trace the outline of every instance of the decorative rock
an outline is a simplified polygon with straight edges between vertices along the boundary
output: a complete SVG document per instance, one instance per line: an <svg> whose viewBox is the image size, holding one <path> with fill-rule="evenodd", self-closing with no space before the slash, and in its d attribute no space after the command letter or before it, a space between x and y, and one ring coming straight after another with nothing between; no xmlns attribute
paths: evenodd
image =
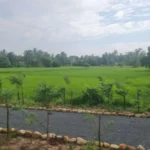
<svg viewBox="0 0 150 150"><path fill-rule="evenodd" d="M0 131L2 133L7 133L7 128L1 128Z"/></svg>
<svg viewBox="0 0 150 150"><path fill-rule="evenodd" d="M82 138L78 137L77 140L77 144L82 145L86 144L88 142Z"/></svg>
<svg viewBox="0 0 150 150"><path fill-rule="evenodd" d="M127 146L127 150L136 150L136 148L132 146Z"/></svg>
<svg viewBox="0 0 150 150"><path fill-rule="evenodd" d="M27 132L24 130L19 130L19 134L22 135L23 135Z"/></svg>
<svg viewBox="0 0 150 150"><path fill-rule="evenodd" d="M59 135L57 135L56 138L59 139L63 139L63 136Z"/></svg>
<svg viewBox="0 0 150 150"><path fill-rule="evenodd" d="M110 115L112 113L108 112L104 112L104 115Z"/></svg>
<svg viewBox="0 0 150 150"><path fill-rule="evenodd" d="M32 137L32 132L28 130L26 130L24 134L25 137Z"/></svg>
<svg viewBox="0 0 150 150"><path fill-rule="evenodd" d="M109 148L110 146L110 144L105 142L103 144L104 149L105 148Z"/></svg>
<svg viewBox="0 0 150 150"><path fill-rule="evenodd" d="M120 144L119 146L119 150L126 150L127 146L126 144Z"/></svg>
<svg viewBox="0 0 150 150"><path fill-rule="evenodd" d="M49 138L55 138L56 136L56 134L52 133L47 134L49 135Z"/></svg>
<svg viewBox="0 0 150 150"><path fill-rule="evenodd" d="M110 146L110 150L119 150L119 146L114 144L111 144Z"/></svg>
<svg viewBox="0 0 150 150"><path fill-rule="evenodd" d="M11 128L10 131L11 132L16 132L16 129L15 128Z"/></svg>
<svg viewBox="0 0 150 150"><path fill-rule="evenodd" d="M0 128L0 133L2 133L3 129L4 128Z"/></svg>
<svg viewBox="0 0 150 150"><path fill-rule="evenodd" d="M135 117L139 118L143 115L140 114L135 114Z"/></svg>
<svg viewBox="0 0 150 150"><path fill-rule="evenodd" d="M42 134L41 137L42 140L46 140L47 138L47 134Z"/></svg>
<svg viewBox="0 0 150 150"><path fill-rule="evenodd" d="M70 140L68 136L64 136L63 138L65 142L69 142L69 140Z"/></svg>
<svg viewBox="0 0 150 150"><path fill-rule="evenodd" d="M69 142L72 143L76 143L77 141L77 139L76 138L73 138L69 139Z"/></svg>
<svg viewBox="0 0 150 150"><path fill-rule="evenodd" d="M35 131L32 135L34 138L41 138L42 136L40 132Z"/></svg>
<svg viewBox="0 0 150 150"><path fill-rule="evenodd" d="M144 146L140 145L137 147L137 150L145 150Z"/></svg>
<svg viewBox="0 0 150 150"><path fill-rule="evenodd" d="M134 117L136 115L132 114L128 114L128 117Z"/></svg>
<svg viewBox="0 0 150 150"><path fill-rule="evenodd" d="M144 114L141 114L141 116L142 118L146 118L147 117L146 114L142 113Z"/></svg>
<svg viewBox="0 0 150 150"><path fill-rule="evenodd" d="M116 112L111 112L111 115L117 115Z"/></svg>

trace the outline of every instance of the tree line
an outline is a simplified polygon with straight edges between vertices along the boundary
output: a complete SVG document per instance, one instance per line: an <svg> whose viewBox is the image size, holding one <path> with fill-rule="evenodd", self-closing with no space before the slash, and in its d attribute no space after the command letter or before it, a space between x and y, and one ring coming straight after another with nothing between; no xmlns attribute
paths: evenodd
<svg viewBox="0 0 150 150"><path fill-rule="evenodd" d="M79 56L69 56L64 52L62 52L56 55L52 54L49 54L49 53L42 50L39 50L35 48L31 50L25 50L23 54L24 55L18 55L13 52L8 52L4 49L0 51L0 68L17 67L51 67L70 66L86 66L84 67L93 66L125 66L130 66L134 67L143 66L150 67L150 45L148 48L148 52L147 52L140 48L136 49L132 52L120 53L116 50L112 52L106 52L100 56L91 55Z"/></svg>

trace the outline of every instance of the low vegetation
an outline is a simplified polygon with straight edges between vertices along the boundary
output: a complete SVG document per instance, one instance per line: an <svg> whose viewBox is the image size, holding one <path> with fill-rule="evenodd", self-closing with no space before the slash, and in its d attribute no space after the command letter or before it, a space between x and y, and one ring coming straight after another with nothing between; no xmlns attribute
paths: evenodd
<svg viewBox="0 0 150 150"><path fill-rule="evenodd" d="M21 102L27 105L41 105L41 103L35 101L38 95L37 92L42 84L51 87L52 91L60 94L56 99L56 97L51 100L51 104L62 105L71 105L85 107L91 107L96 106L109 109L110 110L124 110L122 109L131 110L137 112L150 111L149 95L150 97L150 83L148 82L150 78L150 74L149 69L143 68L137 68L125 67L121 68L117 67L62 67L59 68L20 68L4 69L0 69L0 92L4 89L13 89L15 94L13 99L12 104L21 99L20 103Z"/></svg>

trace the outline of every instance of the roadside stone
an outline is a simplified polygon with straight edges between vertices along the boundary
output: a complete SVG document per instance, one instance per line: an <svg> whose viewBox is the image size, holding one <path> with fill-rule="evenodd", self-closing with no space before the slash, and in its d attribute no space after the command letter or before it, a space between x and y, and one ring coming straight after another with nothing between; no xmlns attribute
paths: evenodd
<svg viewBox="0 0 150 150"><path fill-rule="evenodd" d="M63 138L65 142L69 142L69 137L68 136L64 136Z"/></svg>
<svg viewBox="0 0 150 150"><path fill-rule="evenodd" d="M59 139L63 139L63 136L59 135L57 135L56 138Z"/></svg>
<svg viewBox="0 0 150 150"><path fill-rule="evenodd" d="M11 132L16 132L16 129L15 128L11 128L10 131Z"/></svg>
<svg viewBox="0 0 150 150"><path fill-rule="evenodd" d="M82 145L86 144L88 142L82 138L78 137L77 140L77 144Z"/></svg>
<svg viewBox="0 0 150 150"><path fill-rule="evenodd" d="M119 146L114 144L111 144L110 146L110 150L119 150Z"/></svg>
<svg viewBox="0 0 150 150"><path fill-rule="evenodd" d="M106 142L104 142L103 145L104 148L109 148L110 146L110 144Z"/></svg>
<svg viewBox="0 0 150 150"><path fill-rule="evenodd" d="M42 140L46 140L47 138L47 134L42 134L41 137Z"/></svg>
<svg viewBox="0 0 150 150"><path fill-rule="evenodd" d="M7 128L1 128L1 133L7 133Z"/></svg>
<svg viewBox="0 0 150 150"><path fill-rule="evenodd" d="M72 143L76 143L77 141L77 139L76 138L73 138L69 139L69 142Z"/></svg>
<svg viewBox="0 0 150 150"><path fill-rule="evenodd" d="M111 112L111 115L117 115L116 112Z"/></svg>
<svg viewBox="0 0 150 150"><path fill-rule="evenodd" d="M27 132L24 130L20 130L18 131L20 135L23 135Z"/></svg>
<svg viewBox="0 0 150 150"><path fill-rule="evenodd" d="M136 115L132 114L129 114L126 116L130 117L134 117Z"/></svg>
<svg viewBox="0 0 150 150"><path fill-rule="evenodd" d="M137 150L145 150L144 146L140 145L137 147Z"/></svg>
<svg viewBox="0 0 150 150"><path fill-rule="evenodd" d="M141 114L142 119L143 118L147 118L147 115L143 113L144 114Z"/></svg>
<svg viewBox="0 0 150 150"><path fill-rule="evenodd" d="M141 118L142 115L140 114L135 114L135 117L140 118Z"/></svg>
<svg viewBox="0 0 150 150"><path fill-rule="evenodd" d="M25 137L32 137L32 132L28 130L26 130L24 134Z"/></svg>
<svg viewBox="0 0 150 150"><path fill-rule="evenodd" d="M119 146L119 150L126 150L127 146L126 144L120 144Z"/></svg>
<svg viewBox="0 0 150 150"><path fill-rule="evenodd" d="M125 149L130 150L135 150L137 149L133 146L127 146L127 148Z"/></svg>
<svg viewBox="0 0 150 150"><path fill-rule="evenodd" d="M104 115L110 115L112 113L108 112L104 112Z"/></svg>
<svg viewBox="0 0 150 150"><path fill-rule="evenodd" d="M40 132L36 131L34 132L33 132L32 136L35 138L41 138L42 136Z"/></svg>
<svg viewBox="0 0 150 150"><path fill-rule="evenodd" d="M49 135L49 138L56 138L56 134L52 133L47 134Z"/></svg>

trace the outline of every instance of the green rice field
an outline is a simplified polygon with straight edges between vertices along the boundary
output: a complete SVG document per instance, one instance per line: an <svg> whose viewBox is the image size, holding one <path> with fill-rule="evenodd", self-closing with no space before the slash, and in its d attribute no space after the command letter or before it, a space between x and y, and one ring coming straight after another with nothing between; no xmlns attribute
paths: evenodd
<svg viewBox="0 0 150 150"><path fill-rule="evenodd" d="M125 67L121 68L115 67L60 67L58 68L12 68L0 69L0 79L2 79L3 83L3 89L5 88L9 88L15 89L15 86L10 84L7 78L19 72L22 72L26 74L23 85L25 94L25 98L28 99L33 95L35 90L38 86L40 83L44 83L57 87L66 87L67 91L71 88L73 92L73 97L78 97L82 92L86 86L94 87L98 87L99 83L98 76L100 76L104 78L105 82L116 82L116 81L123 85L127 88L129 94L127 96L129 101L134 101L136 97L136 91L137 89L141 89L143 93L142 99L149 99L149 97L144 93L149 93L150 91L150 70L145 68L137 68ZM68 77L70 81L69 85L66 84L64 80L64 76ZM115 94L114 97L115 99Z"/></svg>

